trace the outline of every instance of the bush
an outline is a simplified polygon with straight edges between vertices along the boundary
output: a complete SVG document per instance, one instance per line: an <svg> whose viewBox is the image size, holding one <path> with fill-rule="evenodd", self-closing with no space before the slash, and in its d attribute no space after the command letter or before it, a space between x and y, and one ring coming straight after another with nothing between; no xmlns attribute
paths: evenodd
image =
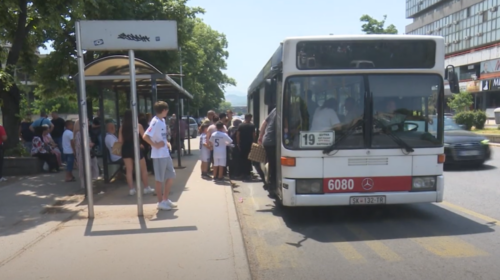
<svg viewBox="0 0 500 280"><path fill-rule="evenodd" d="M470 130L475 123L475 112L469 111L464 111L457 114L456 114L454 118L457 124L461 124L465 126L465 129Z"/></svg>
<svg viewBox="0 0 500 280"><path fill-rule="evenodd" d="M475 114L474 118L474 125L476 129L484 129L485 124L487 117L484 111L479 110L473 113Z"/></svg>
<svg viewBox="0 0 500 280"><path fill-rule="evenodd" d="M31 154L27 151L22 143L18 143L18 144L16 147L5 150L5 154L3 154L7 157L29 157L30 155Z"/></svg>

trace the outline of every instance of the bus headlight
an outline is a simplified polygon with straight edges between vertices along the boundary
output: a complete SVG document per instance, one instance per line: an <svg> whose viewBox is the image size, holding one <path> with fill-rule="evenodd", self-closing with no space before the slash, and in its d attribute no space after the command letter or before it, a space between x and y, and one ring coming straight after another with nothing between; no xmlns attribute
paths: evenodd
<svg viewBox="0 0 500 280"><path fill-rule="evenodd" d="M322 194L323 192L322 184L322 180L310 179L305 180L301 179L297 180L296 181L296 193L299 194Z"/></svg>
<svg viewBox="0 0 500 280"><path fill-rule="evenodd" d="M428 177L414 177L412 183L412 190L415 191L431 191L436 189L436 177L434 176L430 176Z"/></svg>

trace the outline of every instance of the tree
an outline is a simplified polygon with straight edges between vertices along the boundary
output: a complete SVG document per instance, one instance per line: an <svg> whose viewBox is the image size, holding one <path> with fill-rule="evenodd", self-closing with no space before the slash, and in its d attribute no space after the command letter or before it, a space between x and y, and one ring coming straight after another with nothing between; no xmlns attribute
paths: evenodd
<svg viewBox="0 0 500 280"><path fill-rule="evenodd" d="M457 113L463 112L465 111L469 111L470 107L473 103L473 95L465 91L463 91L458 94L454 94L454 95L450 97L447 103L449 107L455 111Z"/></svg>
<svg viewBox="0 0 500 280"><path fill-rule="evenodd" d="M232 109L232 105L231 103L227 101L222 101L224 102L221 102L217 108L219 112L227 112L225 111L230 110Z"/></svg>
<svg viewBox="0 0 500 280"><path fill-rule="evenodd" d="M37 57L35 50L49 40L50 30L53 26L61 25L60 19L65 17L69 10L69 5L73 3L73 0L49 0L39 1L17 0L1 0L0 5L0 43L7 45L10 44L8 53L5 57L0 56L0 64L5 66L5 70L0 73L2 77L0 80L0 95L2 107L3 121L6 132L9 136L6 144L7 148L11 148L17 145L18 141L18 133L21 93L16 81L16 73L21 69L24 74L29 74L33 72L34 61Z"/></svg>
<svg viewBox="0 0 500 280"><path fill-rule="evenodd" d="M84 17L89 20L96 20L100 19L115 20L139 19L144 20L176 20L178 25L178 41L182 51L183 75L184 73L183 86L196 97L189 104L190 111L196 111L206 106L216 108L223 99L225 86L237 83L222 72L226 67L227 49L227 41L224 35L212 29L196 16L204 12L202 8L186 6L187 0L95 0L90 2L84 1L79 10L70 11L71 16L64 19L65 21L54 33L53 43L54 51L39 63L37 73L39 86L38 91L45 97L63 94L67 92L75 92L75 85L73 81L67 78L68 74L73 75L78 71L75 58L76 50L74 35L74 24L77 19ZM170 51L138 52L136 57L151 63L163 73L179 73L180 52ZM127 54L123 52L89 52L85 53L85 63L87 64L97 59L114 54ZM87 86L88 96L95 98L98 92Z"/></svg>
<svg viewBox="0 0 500 280"><path fill-rule="evenodd" d="M362 26L362 31L366 33L367 34L396 34L399 32L398 31L394 25L392 24L384 28L385 23L387 16L385 15L383 16L383 20L381 21L376 20L370 16L368 15L363 15L360 19L361 22L365 22Z"/></svg>

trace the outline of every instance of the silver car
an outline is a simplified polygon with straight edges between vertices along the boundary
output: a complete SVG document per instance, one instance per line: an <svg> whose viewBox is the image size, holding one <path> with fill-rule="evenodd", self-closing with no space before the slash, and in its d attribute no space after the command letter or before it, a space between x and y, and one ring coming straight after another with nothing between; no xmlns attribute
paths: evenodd
<svg viewBox="0 0 500 280"><path fill-rule="evenodd" d="M186 134L185 138L188 139L188 130L190 133L191 138L196 138L198 135L198 125L195 119L191 117L189 117L189 128L190 129L186 130ZM187 117L186 117L185 117L182 118L185 122Z"/></svg>

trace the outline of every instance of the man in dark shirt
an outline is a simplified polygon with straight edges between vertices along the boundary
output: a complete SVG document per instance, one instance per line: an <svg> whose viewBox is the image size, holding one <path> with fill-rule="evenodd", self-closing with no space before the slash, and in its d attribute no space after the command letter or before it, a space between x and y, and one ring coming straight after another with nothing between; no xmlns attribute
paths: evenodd
<svg viewBox="0 0 500 280"><path fill-rule="evenodd" d="M240 166L242 174L245 180L250 180L251 178L252 164L248 157L251 150L252 144L255 139L255 126L252 122L252 114L246 114L245 119L243 123L239 125L236 136L237 140L238 149L240 150Z"/></svg>
<svg viewBox="0 0 500 280"><path fill-rule="evenodd" d="M50 132L51 136L61 152L62 156L64 153L62 145L62 136L64 132L65 128L65 120L59 117L57 112L52 112L52 118L51 122L53 126L53 130Z"/></svg>

